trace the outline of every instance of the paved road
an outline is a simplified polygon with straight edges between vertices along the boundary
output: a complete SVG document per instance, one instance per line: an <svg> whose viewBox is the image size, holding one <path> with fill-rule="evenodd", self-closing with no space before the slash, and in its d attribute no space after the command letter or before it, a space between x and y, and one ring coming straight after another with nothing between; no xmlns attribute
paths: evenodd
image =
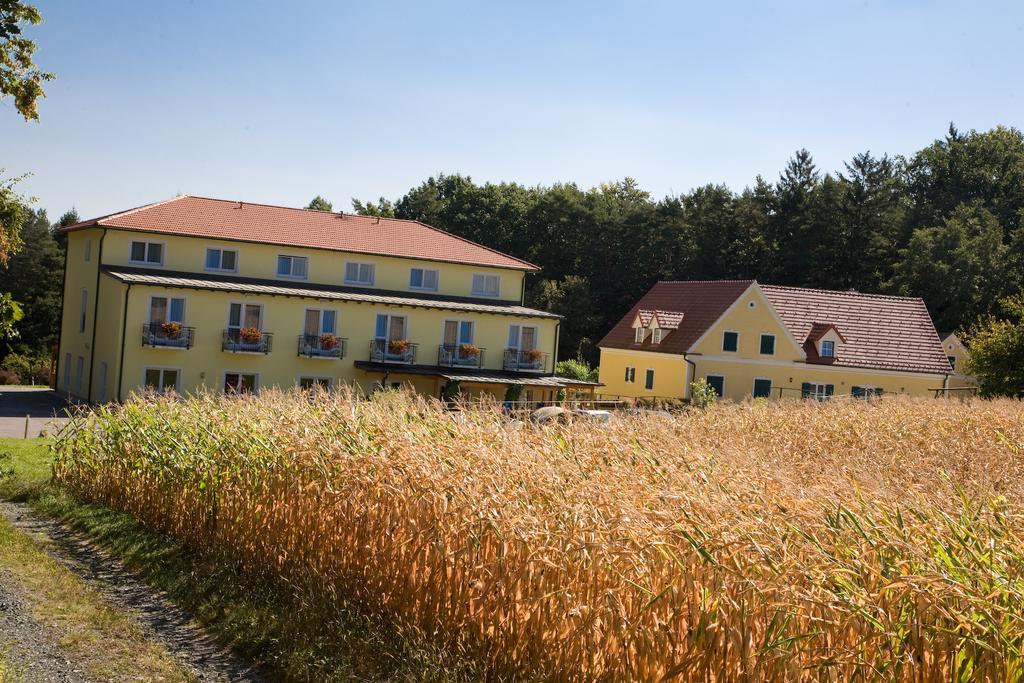
<svg viewBox="0 0 1024 683"><path fill-rule="evenodd" d="M29 424L28 437L38 437L42 432L54 433L68 419L63 416L66 408L70 405L66 399L53 390L14 386L0 386L0 437L22 438L25 433L25 418L29 415Z"/></svg>

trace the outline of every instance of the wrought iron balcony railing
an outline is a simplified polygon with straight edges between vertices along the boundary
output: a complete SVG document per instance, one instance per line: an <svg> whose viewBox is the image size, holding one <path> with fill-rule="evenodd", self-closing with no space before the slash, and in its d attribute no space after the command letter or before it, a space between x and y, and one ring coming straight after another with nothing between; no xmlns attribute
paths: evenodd
<svg viewBox="0 0 1024 683"><path fill-rule="evenodd" d="M404 340L395 340L375 339L370 342L370 362L409 364L414 364L416 360L418 345Z"/></svg>
<svg viewBox="0 0 1024 683"><path fill-rule="evenodd" d="M222 350L234 353L258 353L267 354L271 351L273 334L260 330L257 335L248 331L250 328L242 328L247 331L244 335L242 329L231 328L224 330L222 340Z"/></svg>
<svg viewBox="0 0 1024 683"><path fill-rule="evenodd" d="M532 350L527 351L515 349L505 349L503 369L509 371L545 372L547 365L547 360L548 354L542 351Z"/></svg>
<svg viewBox="0 0 1024 683"><path fill-rule="evenodd" d="M483 367L483 362L485 349L466 344L454 345L448 345L444 344L439 346L438 357L438 366L449 367L472 368L479 369Z"/></svg>
<svg viewBox="0 0 1024 683"><path fill-rule="evenodd" d="M154 322L143 325L142 332L142 346L190 349L193 344L195 327L186 327L176 323L162 323Z"/></svg>
<svg viewBox="0 0 1024 683"><path fill-rule="evenodd" d="M298 356L314 358L329 358L340 359L345 357L347 344L347 339L331 335L305 335L298 336Z"/></svg>

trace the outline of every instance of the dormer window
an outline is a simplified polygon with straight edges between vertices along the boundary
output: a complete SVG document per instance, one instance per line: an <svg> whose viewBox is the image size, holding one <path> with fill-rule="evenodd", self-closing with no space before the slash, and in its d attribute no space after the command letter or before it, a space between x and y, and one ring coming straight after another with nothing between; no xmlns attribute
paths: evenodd
<svg viewBox="0 0 1024 683"><path fill-rule="evenodd" d="M823 340L821 343L821 350L820 355L825 358L831 358L835 356L835 342L830 340Z"/></svg>
<svg viewBox="0 0 1024 683"><path fill-rule="evenodd" d="M660 344L662 337L662 330L659 328L655 328L652 333L652 344Z"/></svg>
<svg viewBox="0 0 1024 683"><path fill-rule="evenodd" d="M646 335L644 328L639 326L635 328L635 343L643 343Z"/></svg>

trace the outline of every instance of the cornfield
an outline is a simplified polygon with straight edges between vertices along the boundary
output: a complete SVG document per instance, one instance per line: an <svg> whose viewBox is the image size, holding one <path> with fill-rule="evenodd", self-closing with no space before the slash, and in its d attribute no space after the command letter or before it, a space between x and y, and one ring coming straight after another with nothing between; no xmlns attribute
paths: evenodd
<svg viewBox="0 0 1024 683"><path fill-rule="evenodd" d="M496 678L538 677L565 680L1012 680L1024 677L1024 516L1024 403L892 399L828 404L789 402L724 405L676 416L625 416L606 426L585 422L538 427L511 422L494 406L450 412L431 400L389 391L366 401L343 393L265 393L259 397L140 398L77 418L58 443L54 478L80 497L128 512L200 552L216 546L242 568L306 587L325 609L341 594L414 634L460 649Z"/></svg>

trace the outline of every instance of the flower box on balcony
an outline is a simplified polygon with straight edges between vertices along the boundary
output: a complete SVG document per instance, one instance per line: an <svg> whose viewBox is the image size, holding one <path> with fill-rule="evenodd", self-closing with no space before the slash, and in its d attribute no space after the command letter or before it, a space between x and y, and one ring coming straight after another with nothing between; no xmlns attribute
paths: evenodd
<svg viewBox="0 0 1024 683"><path fill-rule="evenodd" d="M322 350L327 351L334 350L338 345L338 339L334 334L326 333L319 337L320 346Z"/></svg>
<svg viewBox="0 0 1024 683"><path fill-rule="evenodd" d="M183 331L183 327L181 323L177 322L165 322L160 324L160 329L167 339L178 339Z"/></svg>
<svg viewBox="0 0 1024 683"><path fill-rule="evenodd" d="M480 354L480 348L472 344L464 343L459 346L460 356L464 358L477 358Z"/></svg>
<svg viewBox="0 0 1024 683"><path fill-rule="evenodd" d="M389 340L388 347L389 354L401 354L405 353L409 346L408 340L402 339Z"/></svg>
<svg viewBox="0 0 1024 683"><path fill-rule="evenodd" d="M542 351L534 349L536 350L532 350L524 351L524 354L528 361L535 363L543 359L545 353Z"/></svg>
<svg viewBox="0 0 1024 683"><path fill-rule="evenodd" d="M262 331L254 327L248 327L240 329L239 336L242 342L250 344L258 344L262 339L263 335Z"/></svg>

